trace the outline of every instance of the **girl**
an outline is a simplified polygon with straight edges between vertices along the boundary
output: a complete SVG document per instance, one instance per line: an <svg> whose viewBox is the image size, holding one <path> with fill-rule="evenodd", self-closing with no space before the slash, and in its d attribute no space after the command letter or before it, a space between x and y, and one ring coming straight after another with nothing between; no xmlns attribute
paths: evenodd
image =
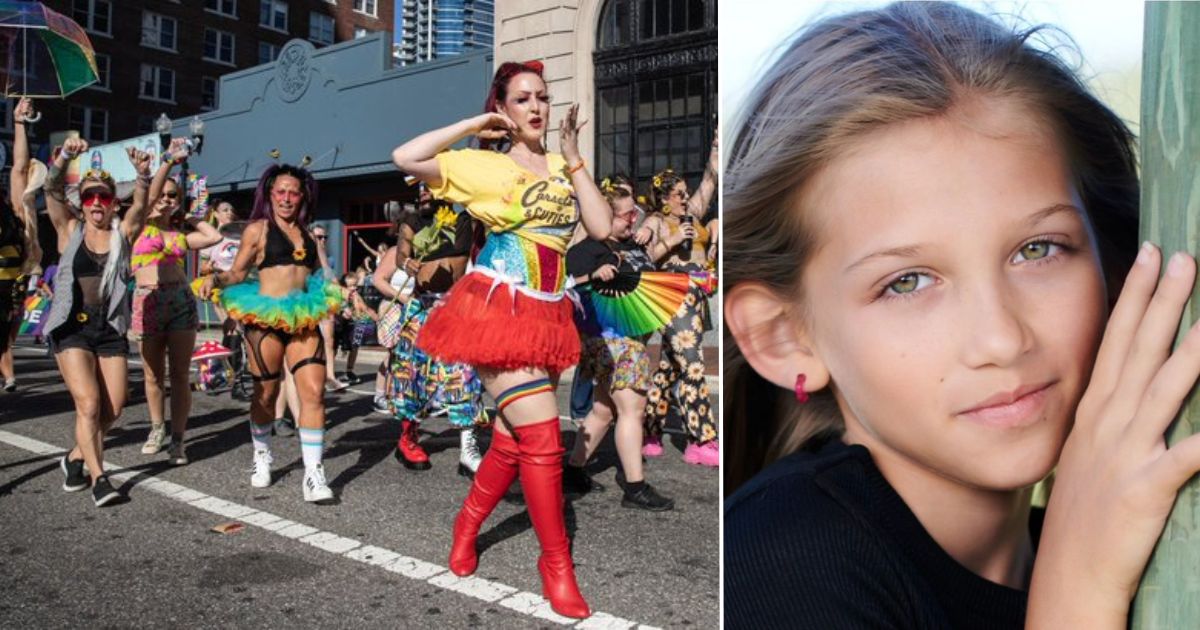
<svg viewBox="0 0 1200 630"><path fill-rule="evenodd" d="M705 330L710 329L706 293L700 286L693 286L685 305L663 332L660 359L647 395L645 455L661 456L663 426L671 408L675 408L686 425L688 442L683 459L692 464L713 467L719 466L717 425L711 405L705 374L702 340ZM669 168L652 177L649 200L659 212L648 217L638 231L637 242L648 245L661 270L682 273L703 273L709 270L708 254L711 237L708 229L699 225L715 192L719 163L717 143L714 139L704 177L697 191L689 197L686 181ZM691 241L691 249L682 248L686 241Z"/></svg>
<svg viewBox="0 0 1200 630"><path fill-rule="evenodd" d="M171 421L169 463L182 466L188 462L184 447L184 437L191 405L190 362L199 323L196 300L187 281L185 258L188 251L207 248L222 239L217 229L197 216L182 218L182 188L177 181L168 177L173 166L187 160L188 152L181 138L172 141L164 162L156 173L150 189L150 207L145 226L133 244L131 267L137 287L133 295L133 332L139 343L144 366L145 390L151 424L149 435L142 448L142 454L157 454L166 443L167 435L164 418L164 382L169 362L171 390ZM181 228L185 222L193 228L186 235Z"/></svg>
<svg viewBox="0 0 1200 630"><path fill-rule="evenodd" d="M726 488L737 490L725 503L726 618L728 627L768 627L784 623L821 628L1124 628L1139 578L1180 486L1200 467L1200 438L1167 449L1162 435L1200 371L1200 326L1187 332L1180 350L1166 359L1195 276L1195 261L1184 252L1164 258L1153 245L1137 246L1138 182L1130 132L1053 54L1028 43L1036 30L1019 33L952 3L897 3L882 9L829 18L806 29L767 74L744 108L725 182L726 423ZM1057 466L1057 478L1045 517L1030 508L1031 488Z"/></svg>
<svg viewBox="0 0 1200 630"><path fill-rule="evenodd" d="M49 337L60 371L76 406L75 445L59 462L65 477L64 490L77 491L91 487L95 506L107 505L120 497L109 481L103 467L103 439L121 414L128 390L127 365L128 344L125 337L130 325L130 307L126 299L131 241L141 232L148 189L151 156L129 148L128 156L138 174L131 206L122 219L117 216L116 184L106 171L87 170L79 183L80 215L71 212L65 193L65 175L68 162L88 150L87 141L69 137L51 163L45 184L47 211L57 234L60 262L55 283L56 291L43 329ZM18 126L17 143L26 141ZM90 475L84 475L85 464Z"/></svg>
<svg viewBox="0 0 1200 630"><path fill-rule="evenodd" d="M254 210L232 269L206 277L199 290L202 297L207 298L214 288L221 288L221 300L229 315L243 324L249 369L255 381L250 428L254 451L254 469L250 484L258 489L269 486L272 480L270 466L273 460L269 442L283 363L292 372L301 404L299 428L305 473L302 483L304 501L325 505L336 501L332 490L328 487L322 463L325 426L323 391L327 353L318 322L336 312L342 304L341 289L316 272L321 265L317 244L308 228L317 203L315 178L304 168L283 164L270 166L264 171L256 188ZM245 281L252 267L258 270L257 280Z"/></svg>
<svg viewBox="0 0 1200 630"><path fill-rule="evenodd" d="M483 114L419 136L393 151L394 163L403 171L427 183L435 197L463 205L490 232L470 271L455 284L443 304L431 312L416 346L436 359L475 366L502 416L455 524L449 567L460 577L474 573L477 564L475 541L479 528L518 474L543 553L538 563L544 594L556 612L571 617L585 618L591 613L576 584L563 515L561 439L553 381L562 370L579 362L579 340L572 321L572 302L563 299L566 279L563 257L576 223L581 219L591 238L606 239L611 227L611 213L579 155L577 105L571 105L560 130L561 155L547 152L544 139L549 120L549 98L540 63L504 63L497 69ZM446 151L451 146L472 134L481 137L481 150Z"/></svg>

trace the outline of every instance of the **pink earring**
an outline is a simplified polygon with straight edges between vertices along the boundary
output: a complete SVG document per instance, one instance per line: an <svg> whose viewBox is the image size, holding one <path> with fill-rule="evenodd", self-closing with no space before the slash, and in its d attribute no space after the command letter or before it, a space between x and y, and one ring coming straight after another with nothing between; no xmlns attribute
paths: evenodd
<svg viewBox="0 0 1200 630"><path fill-rule="evenodd" d="M806 403L809 399L809 395L804 388L806 380L806 375L803 373L799 373L796 378L794 390L796 401L800 404Z"/></svg>

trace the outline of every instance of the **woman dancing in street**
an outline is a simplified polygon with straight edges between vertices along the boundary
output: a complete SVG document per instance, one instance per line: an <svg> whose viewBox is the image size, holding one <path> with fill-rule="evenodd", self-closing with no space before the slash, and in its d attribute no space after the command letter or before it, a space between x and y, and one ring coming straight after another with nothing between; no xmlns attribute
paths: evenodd
<svg viewBox="0 0 1200 630"><path fill-rule="evenodd" d="M595 486L583 468L616 418L615 441L620 461L617 482L624 492L621 506L654 511L673 509L674 501L661 495L644 480L642 452L644 413L649 385L649 363L645 344L650 335L631 337L609 327L603 327L592 318L579 323L584 354L575 378L595 382L594 400L577 433L572 453L564 470L564 487L568 492L586 493ZM646 251L632 240L632 227L639 217L631 191L606 179L602 184L602 190L613 209L612 232L606 241L586 239L571 248L567 255L567 269L578 285L611 280L620 272L653 271L655 267ZM586 305L590 299L590 292L584 291L582 297Z"/></svg>
<svg viewBox="0 0 1200 630"><path fill-rule="evenodd" d="M167 442L163 385L169 364L171 395L171 421L169 462L175 466L189 463L183 445L191 405L190 362L199 323L196 299L187 281L185 261L188 251L207 248L222 239L215 227L196 216L184 217L181 196L183 189L177 181L168 177L172 168L187 159L189 153L181 138L172 141L164 160L154 177L149 194L150 207L145 226L133 244L131 268L137 286L133 295L133 333L140 343L140 351L144 366L145 390L151 424L149 435L142 448L142 454L157 454ZM182 229L184 222L192 228L187 234Z"/></svg>
<svg viewBox="0 0 1200 630"><path fill-rule="evenodd" d="M78 137L66 140L50 166L45 187L47 211L57 233L57 245L61 255L52 304L44 326L60 371L76 406L75 445L59 462L66 478L63 488L69 492L91 488L95 505L104 506L120 497L105 475L103 464L103 439L122 412L128 389L126 333L131 321L127 289L131 242L142 230L150 176L151 155L129 148L128 155L138 174L131 206L122 219L117 216L116 184L106 171L90 170L84 173L78 186L82 217L71 212L65 192L65 175L68 162L87 151L88 143ZM26 142L18 126L17 144ZM85 463L90 476L84 476Z"/></svg>
<svg viewBox="0 0 1200 630"><path fill-rule="evenodd" d="M694 284L684 306L663 332L660 359L647 395L645 455L656 456L662 453L661 438L664 424L670 409L674 407L686 424L688 444L683 459L692 464L714 467L719 466L718 430L706 380L702 343L704 332L710 326L705 289ZM668 168L653 177L650 192L651 205L661 213L647 218L638 234L639 242L655 241L650 248L662 271L685 273L709 272L708 256L710 236L708 229L699 225L716 190L719 161L715 139L699 190L689 198L686 181ZM691 241L691 249L682 248L686 241Z"/></svg>
<svg viewBox="0 0 1200 630"><path fill-rule="evenodd" d="M318 246L307 228L316 206L317 182L307 170L289 165L273 165L265 170L257 185L251 223L244 232L240 250L231 270L208 276L200 286L201 297L207 297L215 287L221 289L221 300L231 317L243 323L248 365L255 384L249 425L254 450L252 487L265 488L272 482L270 439L276 399L285 362L293 375L301 405L299 428L305 474L302 483L304 501L327 505L336 499L326 480L322 463L325 417L323 390L327 349L317 323L339 309L342 301L339 286L327 282L319 272ZM258 280L245 280L252 267L258 270Z"/></svg>
<svg viewBox="0 0 1200 630"><path fill-rule="evenodd" d="M468 272L430 314L416 345L441 361L474 365L501 413L493 438L455 523L449 566L457 576L471 575L477 567L476 537L483 520L491 513L515 477L520 477L530 516L543 552L538 563L544 593L554 611L569 617L588 617L589 609L578 589L564 522L560 425L553 381L562 370L579 362L579 339L572 320L572 303L564 298L566 279L564 255L576 223L581 219L591 238L606 239L611 229L611 211L587 171L578 151L577 104L569 108L560 131L562 155L549 153L543 143L551 107L540 63L502 63L495 74L483 114L416 137L393 151L394 163L403 171L429 184L435 197L462 204L488 231L488 239ZM450 146L471 135L480 136L481 150L446 151Z"/></svg>

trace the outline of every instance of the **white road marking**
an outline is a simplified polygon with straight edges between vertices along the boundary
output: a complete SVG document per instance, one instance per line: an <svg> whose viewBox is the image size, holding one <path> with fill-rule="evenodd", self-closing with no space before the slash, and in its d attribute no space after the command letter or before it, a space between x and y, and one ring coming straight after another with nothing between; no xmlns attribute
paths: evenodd
<svg viewBox="0 0 1200 630"><path fill-rule="evenodd" d="M539 595L497 582L476 577L459 578L442 566L406 556L391 550L364 544L359 540L345 537L201 492L173 482L159 479L144 471L130 470L106 459L105 467L111 478L124 482L137 478L133 490L146 490L226 518L232 518L345 558L393 572L411 579L423 581L438 588L489 603L494 603L519 613L566 626L571 625L583 629L620 629L659 630L595 610L589 619L579 621L558 615L552 611L547 601ZM57 455L65 453L67 449L0 429L0 442L40 455Z"/></svg>

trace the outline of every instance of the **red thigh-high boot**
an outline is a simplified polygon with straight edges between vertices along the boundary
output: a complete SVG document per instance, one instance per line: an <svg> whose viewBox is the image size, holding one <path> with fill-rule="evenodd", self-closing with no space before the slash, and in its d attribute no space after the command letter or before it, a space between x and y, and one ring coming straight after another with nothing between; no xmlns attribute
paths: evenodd
<svg viewBox="0 0 1200 630"><path fill-rule="evenodd" d="M558 417L546 421L516 428L517 444L520 454L520 479L525 496L529 515L538 538L542 552L538 565L543 584L543 593L554 611L567 617L584 618L590 616L589 607L578 589L565 525L562 480L562 446Z"/></svg>
<svg viewBox="0 0 1200 630"><path fill-rule="evenodd" d="M477 565L476 539L481 526L503 497L518 474L518 448L512 437L493 430L491 445L485 454L475 475L469 492L455 521L452 547L448 564L452 572L459 576L467 576L475 572Z"/></svg>

